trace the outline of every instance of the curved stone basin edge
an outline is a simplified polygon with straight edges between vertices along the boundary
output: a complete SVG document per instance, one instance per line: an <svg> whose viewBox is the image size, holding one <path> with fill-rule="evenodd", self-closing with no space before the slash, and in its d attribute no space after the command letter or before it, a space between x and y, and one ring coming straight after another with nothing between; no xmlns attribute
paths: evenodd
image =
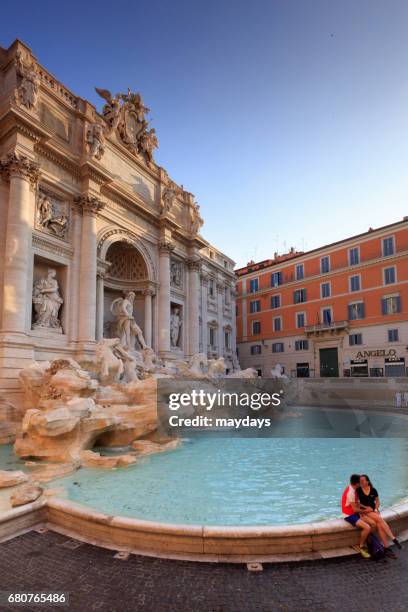
<svg viewBox="0 0 408 612"><path fill-rule="evenodd" d="M335 519L296 525L268 526L209 526L160 523L126 517L108 515L72 501L51 497L11 510L0 515L0 542L11 538L35 527L42 526L88 543L114 550L124 551L136 554L174 559L244 563L249 561L272 562L336 557L355 553L359 532L341 519ZM408 500L404 500L383 511L382 515L402 541L408 539Z"/></svg>

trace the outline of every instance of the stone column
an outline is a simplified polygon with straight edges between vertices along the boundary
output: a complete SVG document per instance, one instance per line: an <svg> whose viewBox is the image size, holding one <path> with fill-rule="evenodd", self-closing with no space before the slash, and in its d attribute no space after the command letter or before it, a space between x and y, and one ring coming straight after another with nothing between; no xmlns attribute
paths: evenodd
<svg viewBox="0 0 408 612"><path fill-rule="evenodd" d="M202 335L203 353L208 356L208 325L207 321L208 317L208 274L201 274L201 307L202 329Z"/></svg>
<svg viewBox="0 0 408 612"><path fill-rule="evenodd" d="M30 203L30 186L34 187L39 177L39 165L23 155L13 151L1 161L1 170L4 177L10 181L5 251L2 325L2 331L17 334L26 332L26 313L27 305L31 305L31 294L27 296L27 289L30 271L31 257L32 209Z"/></svg>
<svg viewBox="0 0 408 612"><path fill-rule="evenodd" d="M198 257L194 257L187 260L188 274L188 339L188 351L190 357L199 352L199 283L200 261Z"/></svg>
<svg viewBox="0 0 408 612"><path fill-rule="evenodd" d="M217 291L217 300L218 322L218 357L222 357L224 354L224 337L223 314L223 305L224 285L218 282L216 287Z"/></svg>
<svg viewBox="0 0 408 612"><path fill-rule="evenodd" d="M96 314L96 340L98 341L103 338L104 324L104 285L105 271L97 271L97 291Z"/></svg>
<svg viewBox="0 0 408 612"><path fill-rule="evenodd" d="M88 195L84 195L77 199L77 204L82 210L81 252L80 265L79 304L78 305L79 311L78 342L86 343L95 341L96 317L96 297L97 263L97 236L96 217L98 212L102 209L104 205L98 198Z"/></svg>
<svg viewBox="0 0 408 612"><path fill-rule="evenodd" d="M144 313L144 328L143 332L146 343L150 348L152 345L152 297L156 294L152 288L148 288L143 291L143 295L145 296Z"/></svg>
<svg viewBox="0 0 408 612"><path fill-rule="evenodd" d="M159 342L159 354L166 357L165 353L170 353L170 255L175 246L169 240L164 240L159 243L159 279L160 283L159 296L159 328L158 332Z"/></svg>

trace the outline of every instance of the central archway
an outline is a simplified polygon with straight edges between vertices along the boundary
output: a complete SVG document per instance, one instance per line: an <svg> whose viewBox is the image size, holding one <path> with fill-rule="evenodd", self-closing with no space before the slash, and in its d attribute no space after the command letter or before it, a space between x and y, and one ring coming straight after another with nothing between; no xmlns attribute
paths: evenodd
<svg viewBox="0 0 408 612"><path fill-rule="evenodd" d="M128 291L135 294L133 313L137 324L142 329L147 345L153 346L153 314L152 299L155 292L154 267L146 249L135 236L121 230L116 229L105 232L100 238L98 246L99 256L97 319L96 334L97 339L113 337L117 334L115 323L116 318L112 311L112 303L119 298L123 298Z"/></svg>

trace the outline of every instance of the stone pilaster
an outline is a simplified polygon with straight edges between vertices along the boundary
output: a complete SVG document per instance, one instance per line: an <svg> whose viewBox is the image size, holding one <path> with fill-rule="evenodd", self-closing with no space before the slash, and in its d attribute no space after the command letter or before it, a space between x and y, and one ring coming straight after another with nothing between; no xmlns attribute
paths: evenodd
<svg viewBox="0 0 408 612"><path fill-rule="evenodd" d="M147 288L142 291L145 298L144 309L144 328L143 332L146 343L150 348L152 345L152 299L155 294L155 290L151 288Z"/></svg>
<svg viewBox="0 0 408 612"><path fill-rule="evenodd" d="M97 280L96 313L96 340L98 341L103 338L104 324L104 280L106 275L105 271L98 270L97 275Z"/></svg>
<svg viewBox="0 0 408 612"><path fill-rule="evenodd" d="M208 274L200 274L201 282L201 308L202 330L202 350L207 356L208 350L208 325L207 321L208 317Z"/></svg>
<svg viewBox="0 0 408 612"><path fill-rule="evenodd" d="M222 358L224 351L224 338L223 315L223 307L224 285L221 283L217 282L216 288L217 290L217 300L218 322L218 356Z"/></svg>
<svg viewBox="0 0 408 612"><path fill-rule="evenodd" d="M76 199L76 204L82 212L81 245L80 268L78 328L78 342L81 343L83 350L91 347L95 340L96 322L96 300L97 278L97 229L96 218L98 213L105 205L96 197L89 195L83 195Z"/></svg>
<svg viewBox="0 0 408 612"><path fill-rule="evenodd" d="M159 340L159 355L167 358L170 351L170 253L174 250L174 246L170 240L162 240L159 244L159 280L160 284L159 299L159 328L158 332Z"/></svg>
<svg viewBox="0 0 408 612"><path fill-rule="evenodd" d="M200 260L196 256L187 260L188 274L188 283L189 287L188 294L189 298L188 305L188 349L189 357L199 352L199 300L200 294L199 290L200 284L199 278L200 268Z"/></svg>
<svg viewBox="0 0 408 612"><path fill-rule="evenodd" d="M237 291L235 286L231 290L231 324L232 328L231 335L231 348L234 354L236 354L236 303Z"/></svg>

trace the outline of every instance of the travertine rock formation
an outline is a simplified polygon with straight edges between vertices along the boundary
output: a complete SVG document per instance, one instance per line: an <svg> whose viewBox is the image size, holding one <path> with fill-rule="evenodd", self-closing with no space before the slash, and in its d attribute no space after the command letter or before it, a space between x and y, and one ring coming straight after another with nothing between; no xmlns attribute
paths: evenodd
<svg viewBox="0 0 408 612"><path fill-rule="evenodd" d="M156 428L155 379L149 379L126 384L103 387L74 361L62 359L43 366L34 364L22 371L21 378L25 390L28 407L23 420L21 434L16 438L15 451L20 457L43 459L59 462L69 462L81 460L81 451L92 449L96 442L106 445L115 446L129 443L138 437Z"/></svg>
<svg viewBox="0 0 408 612"><path fill-rule="evenodd" d="M28 481L28 475L21 471L3 471L3 469L0 473L0 488L13 487L19 485Z"/></svg>
<svg viewBox="0 0 408 612"><path fill-rule="evenodd" d="M33 502L39 498L43 492L42 487L35 483L27 483L22 486L17 488L15 492L10 496L10 502L12 507L18 506Z"/></svg>

